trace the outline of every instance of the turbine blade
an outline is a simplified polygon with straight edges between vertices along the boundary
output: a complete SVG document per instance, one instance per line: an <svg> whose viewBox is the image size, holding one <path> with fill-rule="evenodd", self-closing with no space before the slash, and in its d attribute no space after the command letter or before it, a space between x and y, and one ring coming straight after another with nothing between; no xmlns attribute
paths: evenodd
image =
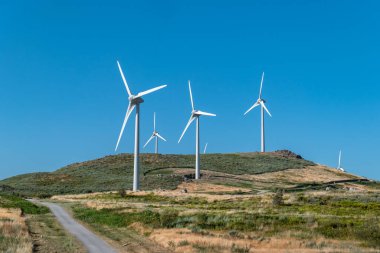
<svg viewBox="0 0 380 253"><path fill-rule="evenodd" d="M263 71L262 75L260 87L259 98L260 99L261 99L262 91L263 81L264 77L264 73Z"/></svg>
<svg viewBox="0 0 380 253"><path fill-rule="evenodd" d="M206 150L207 150L208 143L206 143L204 150L204 154L206 154Z"/></svg>
<svg viewBox="0 0 380 253"><path fill-rule="evenodd" d="M192 116L194 115L192 114L183 132L178 142L179 144L184 135L190 125L194 120L196 117Z"/></svg>
<svg viewBox="0 0 380 253"><path fill-rule="evenodd" d="M144 148L148 145L151 140L156 136L152 135L148 140L144 146L142 147Z"/></svg>
<svg viewBox="0 0 380 253"><path fill-rule="evenodd" d="M193 100L192 91L191 87L190 80L188 82L189 88L190 98L191 100L192 110L194 110L194 104Z"/></svg>
<svg viewBox="0 0 380 253"><path fill-rule="evenodd" d="M125 126L131 113L135 107L135 105L133 105L129 104L126 114L121 130L119 136L116 146L115 151L116 151L120 142Z"/></svg>
<svg viewBox="0 0 380 253"><path fill-rule="evenodd" d="M253 106L248 109L244 114L245 115L249 112L254 108L258 106L259 104L257 101Z"/></svg>
<svg viewBox="0 0 380 253"><path fill-rule="evenodd" d="M127 82L124 75L121 67L119 63L119 61L117 61L118 66L120 73L122 77L122 79L125 85L128 95L130 96L132 95L127 83Z"/></svg>
<svg viewBox="0 0 380 253"><path fill-rule="evenodd" d="M216 114L214 114L206 112L200 111L196 111L197 114L207 116L216 116Z"/></svg>
<svg viewBox="0 0 380 253"><path fill-rule="evenodd" d="M266 107L264 103L264 102L261 101L260 103L268 114L269 114L270 117L272 117L271 113L269 111Z"/></svg>
<svg viewBox="0 0 380 253"><path fill-rule="evenodd" d="M138 93L136 97L141 97L148 94L158 90L166 87L168 85L163 85L156 87L143 92Z"/></svg>
<svg viewBox="0 0 380 253"><path fill-rule="evenodd" d="M165 141L167 140L158 133L156 133L156 136L164 141Z"/></svg>

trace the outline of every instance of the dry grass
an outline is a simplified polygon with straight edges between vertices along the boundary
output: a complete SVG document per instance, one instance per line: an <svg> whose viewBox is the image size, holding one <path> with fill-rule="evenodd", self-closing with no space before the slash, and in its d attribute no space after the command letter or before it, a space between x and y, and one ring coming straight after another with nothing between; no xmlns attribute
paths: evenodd
<svg viewBox="0 0 380 253"><path fill-rule="evenodd" d="M285 171L281 171L269 173L265 173L256 175L245 175L249 178L254 181L265 183L275 183L289 184L300 183L314 183L312 182L320 183L324 183L333 181L353 179L361 179L361 177L356 176L346 173L325 166L319 165L314 166L309 166L302 169L289 169Z"/></svg>
<svg viewBox="0 0 380 253"><path fill-rule="evenodd" d="M171 248L174 252L183 253L195 253L200 251L199 248L204 250L200 252L218 252L222 253L239 252L257 252L268 253L275 252L282 253L290 252L315 253L323 252L327 253L332 252L379 252L375 249L363 249L352 244L347 245L343 242L336 240L332 240L317 236L312 239L303 239L297 238L290 232L283 233L266 238L253 233L242 235L242 237L236 238L229 236L222 232L218 232L210 233L206 235L193 233L190 229L183 228L177 229L156 229L150 234L149 238L164 247Z"/></svg>
<svg viewBox="0 0 380 253"><path fill-rule="evenodd" d="M21 209L10 209L0 208L0 248L1 252L29 253L31 253L33 246L31 238L29 234L25 219L21 214Z"/></svg>

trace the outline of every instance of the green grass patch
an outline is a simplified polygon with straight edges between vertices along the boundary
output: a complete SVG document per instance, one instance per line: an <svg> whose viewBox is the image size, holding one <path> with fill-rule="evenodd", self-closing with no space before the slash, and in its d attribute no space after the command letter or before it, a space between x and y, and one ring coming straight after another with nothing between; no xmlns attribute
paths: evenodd
<svg viewBox="0 0 380 253"><path fill-rule="evenodd" d="M20 208L24 214L41 214L48 213L49 209L46 207L42 206L38 206L26 200L16 196L4 194L0 194L0 207L5 208Z"/></svg>

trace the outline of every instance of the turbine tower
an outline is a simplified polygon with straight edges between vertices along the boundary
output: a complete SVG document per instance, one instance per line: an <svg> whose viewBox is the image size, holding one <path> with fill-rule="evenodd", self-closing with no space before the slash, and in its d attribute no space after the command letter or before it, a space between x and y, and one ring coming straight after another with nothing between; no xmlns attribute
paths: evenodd
<svg viewBox="0 0 380 253"><path fill-rule="evenodd" d="M244 114L245 115L249 112L254 108L258 106L261 106L261 152L265 152L265 141L264 122L264 110L270 115L268 116L272 116L269 111L266 107L265 105L266 101L263 99L262 98L262 89L264 77L264 71L262 74L260 89L258 100L254 103L254 105L247 110Z"/></svg>
<svg viewBox="0 0 380 253"><path fill-rule="evenodd" d="M164 141L166 142L166 139L161 136L156 130L156 115L154 112L154 128L152 136L150 137L144 146L144 149L149 143L149 142L155 138L155 154L158 154L158 138L159 138Z"/></svg>
<svg viewBox="0 0 380 253"><path fill-rule="evenodd" d="M188 128L193 121L196 120L196 153L195 172L195 179L199 179L200 177L200 120L200 116L217 116L214 114L197 110L194 109L194 105L190 81L188 81L190 97L192 109L191 115L189 120L178 142L179 144Z"/></svg>
<svg viewBox="0 0 380 253"><path fill-rule="evenodd" d="M135 123L135 135L134 158L134 163L133 186L133 191L139 191L139 124L140 108L140 104L144 102L142 98L143 96L163 88L168 85L164 85L154 88L150 89L146 91L137 93L137 95L132 94L129 88L121 67L117 60L117 64L123 81L126 89L129 96L129 103L125 118L122 126L116 146L115 151L116 151L118 147L127 122L129 117L134 109L136 108Z"/></svg>

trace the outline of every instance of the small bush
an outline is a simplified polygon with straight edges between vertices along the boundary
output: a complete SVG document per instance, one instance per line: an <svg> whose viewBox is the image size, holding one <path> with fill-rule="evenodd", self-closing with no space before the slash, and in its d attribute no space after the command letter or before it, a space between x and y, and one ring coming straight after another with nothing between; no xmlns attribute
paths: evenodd
<svg viewBox="0 0 380 253"><path fill-rule="evenodd" d="M180 247L190 245L190 244L187 240L183 240L179 242L177 246Z"/></svg>
<svg viewBox="0 0 380 253"><path fill-rule="evenodd" d="M174 242L173 241L169 241L168 244L169 248L173 249L174 250L176 246Z"/></svg>
<svg viewBox="0 0 380 253"><path fill-rule="evenodd" d="M239 238L244 238L244 235L243 235L239 232L235 230L230 230L229 232L228 230L228 234L230 237Z"/></svg>
<svg viewBox="0 0 380 253"><path fill-rule="evenodd" d="M118 193L121 198L125 198L127 196L126 191L125 189L119 189Z"/></svg>
<svg viewBox="0 0 380 253"><path fill-rule="evenodd" d="M38 194L37 197L40 199L47 199L52 197L52 195L50 194L44 193L40 193L42 194Z"/></svg>
<svg viewBox="0 0 380 253"><path fill-rule="evenodd" d="M233 253L249 253L250 250L248 246L242 247L237 246L236 244L232 244L231 251Z"/></svg>
<svg viewBox="0 0 380 253"><path fill-rule="evenodd" d="M273 198L272 203L275 206L280 206L284 204L283 194L283 190L279 189L278 189L275 194Z"/></svg>

